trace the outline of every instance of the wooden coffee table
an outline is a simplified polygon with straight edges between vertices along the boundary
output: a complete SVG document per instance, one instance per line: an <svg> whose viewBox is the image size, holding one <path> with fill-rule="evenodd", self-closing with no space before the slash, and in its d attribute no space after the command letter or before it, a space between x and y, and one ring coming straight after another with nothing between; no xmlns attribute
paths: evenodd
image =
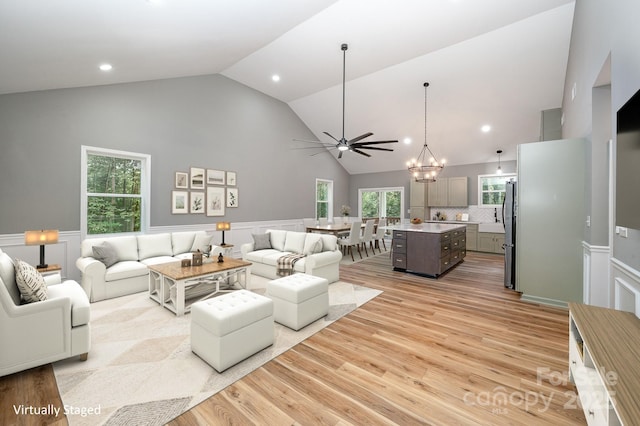
<svg viewBox="0 0 640 426"><path fill-rule="evenodd" d="M149 297L176 314L176 316L181 316L190 311L190 307L194 302L212 297L218 294L235 290L237 284L242 288L247 288L250 283L250 274L251 262L230 258L226 258L221 264L215 261L207 262L200 266L181 267L181 261L153 265L149 265Z"/></svg>

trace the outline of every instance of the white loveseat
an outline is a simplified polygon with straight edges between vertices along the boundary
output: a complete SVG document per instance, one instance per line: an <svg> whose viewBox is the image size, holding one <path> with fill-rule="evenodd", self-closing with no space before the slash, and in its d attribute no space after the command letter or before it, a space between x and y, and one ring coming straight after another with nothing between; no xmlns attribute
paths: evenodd
<svg viewBox="0 0 640 426"><path fill-rule="evenodd" d="M78 283L72 280L60 281L60 275L56 274L45 277L46 289L46 299L29 303L24 302L16 281L16 270L12 259L0 249L0 377L38 366L79 355L81 360L86 360L90 347L90 308L89 299Z"/></svg>
<svg viewBox="0 0 640 426"><path fill-rule="evenodd" d="M287 254L305 254L303 258L295 262L293 272L300 272L325 278L331 283L339 280L339 265L342 258L342 253L337 243L337 238L333 235L280 230L267 230L265 234L269 235L269 247L256 250L256 241L241 245L242 260L252 262L251 273L271 279L279 278L277 271L279 258Z"/></svg>
<svg viewBox="0 0 640 426"><path fill-rule="evenodd" d="M103 300L148 290L148 265L171 262L191 257L197 249L205 253L212 239L203 231L193 231L191 232L181 232L100 238L85 239L81 246L81 257L75 262L82 275L81 285L92 302ZM116 254L116 261L113 265L106 267L110 262L104 263L96 258L94 254L94 246L104 246L103 242L107 242L109 247L114 249ZM222 247L212 246L211 251L211 256L218 256L222 251Z"/></svg>

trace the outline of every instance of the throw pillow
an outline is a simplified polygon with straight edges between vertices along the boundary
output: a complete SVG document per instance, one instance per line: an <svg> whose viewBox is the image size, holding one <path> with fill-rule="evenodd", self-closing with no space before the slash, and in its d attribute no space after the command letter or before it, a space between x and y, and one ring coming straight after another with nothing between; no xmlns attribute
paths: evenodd
<svg viewBox="0 0 640 426"><path fill-rule="evenodd" d="M191 252L195 252L199 251L203 253L209 253L209 247L213 238L213 235L209 235L205 234L197 233L195 237L194 242L191 248Z"/></svg>
<svg viewBox="0 0 640 426"><path fill-rule="evenodd" d="M303 254L308 255L321 252L323 248L322 239L320 234L307 233L306 239L305 240Z"/></svg>
<svg viewBox="0 0 640 426"><path fill-rule="evenodd" d="M116 250L114 246L106 241L92 247L93 257L103 263L107 268L118 262L118 255Z"/></svg>
<svg viewBox="0 0 640 426"><path fill-rule="evenodd" d="M270 236L269 232L264 234L252 234L254 242L254 251L259 250L270 249L272 248L270 240Z"/></svg>
<svg viewBox="0 0 640 426"><path fill-rule="evenodd" d="M47 300L47 296L46 283L43 276L32 266L22 260L16 259L14 263L16 278L16 283L25 302L29 303Z"/></svg>

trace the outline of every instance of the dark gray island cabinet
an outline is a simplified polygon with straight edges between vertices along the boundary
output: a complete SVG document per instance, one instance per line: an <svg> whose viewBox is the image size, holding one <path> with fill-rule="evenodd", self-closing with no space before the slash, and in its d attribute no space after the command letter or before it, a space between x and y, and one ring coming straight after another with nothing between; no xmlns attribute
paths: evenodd
<svg viewBox="0 0 640 426"><path fill-rule="evenodd" d="M411 272L436 278L463 260L466 254L466 226L454 224L425 223L417 225L411 224L389 227L393 232L392 250L393 270Z"/></svg>

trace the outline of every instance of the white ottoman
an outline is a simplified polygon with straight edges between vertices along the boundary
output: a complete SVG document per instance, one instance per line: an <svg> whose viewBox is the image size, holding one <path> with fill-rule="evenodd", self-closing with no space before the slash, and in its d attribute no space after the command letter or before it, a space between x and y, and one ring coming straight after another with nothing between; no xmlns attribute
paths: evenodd
<svg viewBox="0 0 640 426"><path fill-rule="evenodd" d="M275 321L292 329L297 330L324 316L328 313L328 279L300 273L269 281L267 285L267 295L274 301L274 317Z"/></svg>
<svg viewBox="0 0 640 426"><path fill-rule="evenodd" d="M194 303L191 307L191 350L220 372L273 344L274 340L273 315L273 303L271 299L246 290L238 290L221 296Z"/></svg>

